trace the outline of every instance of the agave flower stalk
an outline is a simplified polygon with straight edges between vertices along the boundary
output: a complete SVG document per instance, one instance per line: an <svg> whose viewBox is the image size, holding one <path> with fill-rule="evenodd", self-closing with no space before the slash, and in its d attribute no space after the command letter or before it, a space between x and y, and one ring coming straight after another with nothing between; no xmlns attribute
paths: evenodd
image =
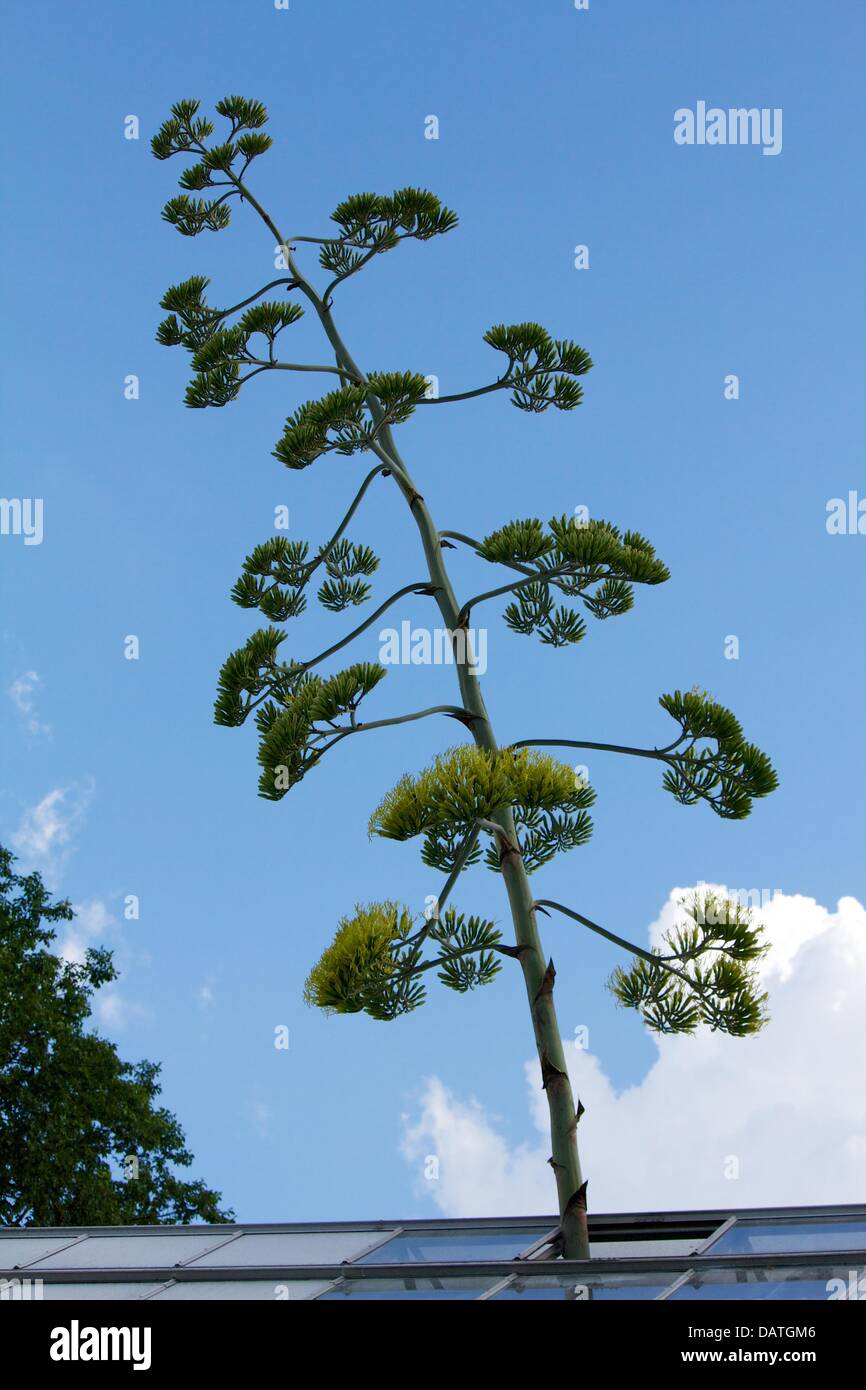
<svg viewBox="0 0 866 1390"><path fill-rule="evenodd" d="M687 922L667 937L664 949L645 950L574 909L534 895L529 875L590 838L593 789L543 748L590 748L663 763L663 787L685 806L704 802L721 817L742 818L777 782L767 756L746 740L735 716L701 690L663 695L659 702L679 727L671 744L645 748L551 735L499 746L484 699L469 632L470 614L481 604L507 599L503 617L510 631L561 648L583 640L589 618L603 621L632 609L636 587L665 583L669 572L646 537L604 521L523 518L500 524L481 540L438 528L397 444L394 431L416 411L503 391L525 413L575 409L592 359L584 349L534 323L496 324L483 337L503 362L492 382L433 398L424 375L409 371L370 371L356 359L336 325L333 299L344 283L405 240L427 241L454 230L458 218L431 193L413 188L352 195L334 210L332 235L286 237L246 181L248 167L271 146L262 103L231 95L215 107L229 127L221 144L196 101L179 101L151 143L156 158L193 157L162 217L186 237L228 227L233 202L253 210L283 253L287 272L224 310L206 302L207 278L197 275L167 290L157 340L189 351L194 373L185 397L190 408L222 407L234 401L247 382L270 372L325 375L329 390L290 413L273 455L292 471L309 467L326 454L372 454L375 460L331 537L319 545L270 537L248 556L231 598L270 619L221 668L215 721L237 727L253 715L259 732L260 795L275 802L303 780L332 748L358 735L434 716L455 720L467 741L446 749L427 770L403 776L371 816L370 832L397 841L421 838L423 862L447 875L435 906L421 921L392 899L356 906L309 974L307 1002L340 1014L362 1011L387 1021L423 1003L428 972L460 994L491 982L509 960L521 969L548 1109L562 1253L569 1260L589 1257L586 1191L575 1134L583 1106L575 1105L554 1003L555 969L542 947L538 917L555 912L631 954L635 964L611 976L613 995L659 1032L691 1032L701 1024L735 1034L755 1032L767 1019L756 968L765 947L746 910L708 895L683 903ZM327 676L318 669L362 636L384 612L411 594L433 600L453 644L459 702L367 719L358 711L387 674L383 667L363 660ZM344 534L379 478L398 488L418 533L424 572L379 603L370 616L312 657L283 659L284 625L305 611L314 575L320 605L335 614L369 601L379 557ZM463 874L483 859L504 881L514 939L506 942L492 920L462 914L449 901ZM323 332L328 361L310 364L280 357L280 340L309 308ZM497 570L497 581L462 599L455 592L445 558L457 543ZM327 283L318 289L300 260L314 246ZM275 289L302 301L264 298Z"/></svg>

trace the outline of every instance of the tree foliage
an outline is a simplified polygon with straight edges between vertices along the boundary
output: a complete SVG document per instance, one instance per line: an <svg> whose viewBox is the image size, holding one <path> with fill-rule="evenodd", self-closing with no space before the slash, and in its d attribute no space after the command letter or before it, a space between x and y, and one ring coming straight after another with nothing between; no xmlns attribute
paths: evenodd
<svg viewBox="0 0 866 1390"><path fill-rule="evenodd" d="M687 921L664 934L663 946L652 953L656 960L638 958L628 970L618 966L611 977L611 989L621 1005L638 1010L648 1027L658 1033L694 1033L699 1023L735 1036L745 1036L759 1031L767 1020L767 993L762 991L756 967L768 949L759 927L752 924L752 912L733 899L720 899L714 892L695 893L680 902Z"/></svg>
<svg viewBox="0 0 866 1390"><path fill-rule="evenodd" d="M442 985L461 994L493 981L501 966L495 954L502 950L501 935L493 923L475 916L467 918L450 908L417 929L410 909L390 902L357 905L353 917L342 919L334 939L308 976L305 988L305 1001L330 1013L364 1012L375 1019L390 1020L419 1008L426 998L426 988L419 976L434 968ZM430 946L435 954L425 955Z"/></svg>
<svg viewBox="0 0 866 1390"><path fill-rule="evenodd" d="M554 590L582 603L583 609L599 621L626 613L634 606L634 584L656 585L669 579L669 572L648 540L634 531L622 535L617 527L606 521L579 522L573 517L551 518L547 532L536 518L517 520L497 529L477 546L477 553L488 561L518 570L525 576L513 586L517 598L504 611L505 622L512 631L524 635L537 634L543 643L556 647L576 643L586 635L586 620L571 606L555 604Z"/></svg>
<svg viewBox="0 0 866 1390"><path fill-rule="evenodd" d="M596 798L591 786L576 777L571 767L535 750L485 750L472 745L462 745L438 756L432 765L414 777L407 773L385 797L370 820L370 834L401 841L423 836L422 861L445 872L454 869L460 845L478 823L511 807L520 838L518 846L528 873L553 858L558 850L576 847L589 839L593 828L588 809ZM485 857L489 868L500 870L501 854L491 846ZM469 862L476 862L481 854L473 849Z"/></svg>
<svg viewBox="0 0 866 1390"><path fill-rule="evenodd" d="M740 724L733 713L704 692L696 688L684 694L678 691L660 697L659 704L679 723L681 735L667 760L668 768L663 777L663 786L684 806L704 801L720 816L727 819L745 819L751 811L753 799L769 795L778 785L778 778L767 755L745 738Z"/></svg>
<svg viewBox="0 0 866 1390"><path fill-rule="evenodd" d="M484 335L484 341L508 357L503 379L512 388L511 403L523 411L540 414L551 405L560 410L573 410L582 400L582 386L574 379L587 373L593 365L587 352L571 341L553 339L546 329L537 323L527 322L511 325L497 324Z"/></svg>
<svg viewBox="0 0 866 1390"><path fill-rule="evenodd" d="M222 1209L220 1195L201 1182L183 1179L176 1170L190 1167L193 1160L176 1117L158 1103L160 1066L146 1060L133 1064L122 1061L113 1045L92 1028L91 1003L94 992L116 978L110 951L89 949L82 962L69 961L51 951L57 924L74 920L69 903L52 901L38 874L16 875L12 853L0 846L0 1224L51 1226L220 1222L232 1220L232 1213Z"/></svg>

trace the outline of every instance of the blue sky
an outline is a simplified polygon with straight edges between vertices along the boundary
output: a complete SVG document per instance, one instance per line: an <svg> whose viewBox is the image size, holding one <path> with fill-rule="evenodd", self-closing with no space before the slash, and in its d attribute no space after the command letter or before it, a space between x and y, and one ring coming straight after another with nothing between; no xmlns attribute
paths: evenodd
<svg viewBox="0 0 866 1390"><path fill-rule="evenodd" d="M124 975L102 1022L126 1055L162 1061L165 1099L185 1125L199 1172L249 1221L425 1214L432 1202L399 1146L427 1077L480 1104L509 1147L529 1136L522 1070L533 1044L518 971L466 999L433 986L425 1009L393 1024L316 1016L302 1002L303 978L355 901L397 897L418 912L439 883L411 846L367 841L367 817L385 789L455 738L434 720L351 741L278 805L257 799L254 731L214 728L210 712L218 666L257 624L228 597L246 554L273 531L273 507L289 505L292 536L316 543L331 533L366 466L333 455L297 475L270 457L285 417L308 393L290 376L257 380L227 410L185 411L186 357L153 342L163 290L195 272L211 276L213 303L236 303L275 275L272 242L252 216L236 212L229 232L184 240L159 219L183 162L154 162L148 141L176 99L241 93L266 102L275 148L255 166L255 190L289 234L324 235L334 205L353 191L425 185L460 214L458 232L384 256L340 293L335 312L361 364L438 374L443 394L492 381L499 359L481 340L492 323L533 319L588 348L595 362L577 412L524 416L501 395L416 413L399 442L439 526L481 536L511 517L560 515L577 507L649 535L672 570L671 583L639 595L634 611L561 652L509 633L490 606L486 697L499 740L551 735L651 745L668 733L658 694L698 682L731 707L778 768L782 788L739 824L676 805L640 761L593 755L589 773L598 793L593 842L537 874L537 889L641 941L674 887L703 880L812 898L830 910L843 895L864 901L863 583L866 535L828 535L827 503L866 486L857 421L862 402L862 8L855 3L601 4L579 13L569 1L418 5L216 0L131 6L18 2L8 7L4 87L7 181L4 239L3 496L44 498L44 542L0 537L3 761L0 834L85 910L92 937L112 946ZM562 1032L588 1027L591 1050L614 1088L639 1087L657 1052L637 1018L616 1010L603 982L618 959L607 944L550 921L543 934L556 963ZM698 103L783 110L783 150L676 145L674 111ZM383 596L423 573L416 532L396 494L375 488L351 532L384 556L375 592ZM376 713L453 700L453 671L409 668L391 673ZM288 647L308 655L347 630L348 618L312 611L296 622ZM477 868L456 901L502 920L505 904L499 880ZM454 555L454 581L467 596L491 582L479 563ZM323 361L313 321L292 329L295 351ZM657 1206L658 1174L645 1172L639 1205ZM412 599L396 615L424 622L424 599ZM731 1041L745 1087L761 1084ZM123 921L126 895L140 896L140 920ZM290 1028L289 1052L273 1049L274 1027ZM139 636L140 660L123 659L127 634ZM124 117L140 118L141 139L124 139ZM589 246L589 269L574 269L576 245ZM124 399L127 375L140 378L140 399ZM738 401L723 394L729 373L740 377ZM428 115L439 117L439 140L423 137ZM376 660L375 629L356 658ZM724 658L727 636L739 637L739 660Z"/></svg>

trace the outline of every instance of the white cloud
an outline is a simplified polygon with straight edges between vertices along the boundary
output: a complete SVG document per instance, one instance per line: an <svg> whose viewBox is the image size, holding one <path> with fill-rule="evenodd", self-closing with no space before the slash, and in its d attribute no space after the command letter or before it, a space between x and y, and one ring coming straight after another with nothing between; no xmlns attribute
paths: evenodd
<svg viewBox="0 0 866 1390"><path fill-rule="evenodd" d="M120 924L103 899L94 899L72 905L75 920L61 926L61 934L54 949L61 958L73 964L84 964L87 949L104 946ZM122 1031L132 1022L149 1018L147 1010L127 997L115 981L101 987L93 996L92 1013L97 1023L110 1033Z"/></svg>
<svg viewBox="0 0 866 1390"><path fill-rule="evenodd" d="M100 990L94 997L93 1012L98 1022L112 1033L124 1030L131 1022L145 1020L149 1017L147 1010L140 1005L130 1001L113 985L108 985Z"/></svg>
<svg viewBox="0 0 866 1390"><path fill-rule="evenodd" d="M49 887L55 892L63 869L73 850L73 839L92 799L95 785L91 779L86 785L52 789L36 806L25 810L17 829L10 837L11 844L21 859L23 870L38 869ZM62 926L54 951L72 964L83 964L88 948L105 944L105 940L120 924L102 898L73 904L74 920ZM93 1016L109 1030L123 1030L132 1020L148 1018L147 1009L126 999L115 984L107 984L96 993L93 1000Z"/></svg>
<svg viewBox="0 0 866 1390"><path fill-rule="evenodd" d="M110 911L103 900L99 899L72 905L76 916L76 923L80 930L90 937L97 937L105 934L108 929L116 925L116 919Z"/></svg>
<svg viewBox="0 0 866 1390"><path fill-rule="evenodd" d="M57 948L59 954L70 963L80 964L85 961L87 949L105 945L107 939L119 926L119 922L102 899L95 899L73 905L74 920L66 926ZM147 1011L127 998L115 981L102 987L93 996L92 1012L96 1022L112 1033L125 1029L131 1021L147 1018Z"/></svg>
<svg viewBox="0 0 866 1390"><path fill-rule="evenodd" d="M270 1138L273 1115L272 1108L262 1101L255 1101L250 1104L247 1112L252 1125L260 1139Z"/></svg>
<svg viewBox="0 0 866 1390"><path fill-rule="evenodd" d="M117 921L102 900L92 900L78 904L72 904L76 919L67 926L60 944L60 954L71 962L80 963L84 961L87 948L98 945L113 928L117 926Z"/></svg>
<svg viewBox="0 0 866 1390"><path fill-rule="evenodd" d="M430 1077L425 1085L420 1114L413 1122L405 1115L402 1151L414 1167L423 1166L428 1156L439 1157L437 1178L421 1180L419 1190L427 1189L445 1214L457 1217L480 1215L525 1214L550 1209L550 1170L535 1141L510 1149L476 1098L460 1101L437 1077Z"/></svg>
<svg viewBox="0 0 866 1390"><path fill-rule="evenodd" d="M202 1009L207 1009L213 1007L215 1003L215 996L213 988L213 977L209 977L199 988L197 992L197 997L199 1004Z"/></svg>
<svg viewBox="0 0 866 1390"><path fill-rule="evenodd" d="M20 713L24 716L28 732L35 735L52 733L50 725L41 722L35 712L34 693L42 683L39 674L34 670L29 670L14 680L8 690L9 696Z"/></svg>
<svg viewBox="0 0 866 1390"><path fill-rule="evenodd" d="M99 1022L111 1028L123 1027L127 1020L127 1009L124 999L109 987L100 992L96 997L94 1003L94 1012Z"/></svg>
<svg viewBox="0 0 866 1390"><path fill-rule="evenodd" d="M573 1086L586 1108L578 1133L592 1211L604 1211L824 1203L862 1200L866 1158L866 1089L863 1085L863 999L866 994L866 910L854 897L842 897L834 913L808 897L778 893L759 911L772 947L760 969L770 996L771 1022L760 1035L738 1040L703 1030L692 1037L656 1037L657 1059L638 1084L616 1091L597 1056L566 1047ZM477 1101L461 1099L436 1076L426 1081L417 1114L404 1118L403 1153L419 1173L426 1154L439 1156L439 1180L418 1183L448 1215L521 1214L550 1211L553 1201L546 1105L536 1060L525 1067L535 1136L512 1150ZM674 889L648 934L653 942L678 918L677 903L688 890Z"/></svg>
<svg viewBox="0 0 866 1390"><path fill-rule="evenodd" d="M93 782L83 787L54 788L36 806L25 809L17 830L10 837L12 846L23 861L23 868L36 868L51 882L55 880L72 851L72 839L92 799Z"/></svg>
<svg viewBox="0 0 866 1390"><path fill-rule="evenodd" d="M28 714L32 711L33 705L32 695L35 688L42 682L36 671L31 670L24 673L13 682L8 692L13 702L21 713Z"/></svg>

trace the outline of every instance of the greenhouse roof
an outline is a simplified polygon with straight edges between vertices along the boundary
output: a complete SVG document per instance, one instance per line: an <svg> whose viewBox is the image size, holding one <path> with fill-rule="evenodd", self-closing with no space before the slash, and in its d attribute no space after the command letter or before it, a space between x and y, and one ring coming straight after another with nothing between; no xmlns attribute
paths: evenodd
<svg viewBox="0 0 866 1390"><path fill-rule="evenodd" d="M5 1299L182 1300L498 1299L795 1300L862 1298L866 1295L866 1205L597 1215L589 1217L592 1259L566 1262L559 1257L557 1221L551 1216L504 1218L128 1227L8 1228L0 1231L0 1297Z"/></svg>

